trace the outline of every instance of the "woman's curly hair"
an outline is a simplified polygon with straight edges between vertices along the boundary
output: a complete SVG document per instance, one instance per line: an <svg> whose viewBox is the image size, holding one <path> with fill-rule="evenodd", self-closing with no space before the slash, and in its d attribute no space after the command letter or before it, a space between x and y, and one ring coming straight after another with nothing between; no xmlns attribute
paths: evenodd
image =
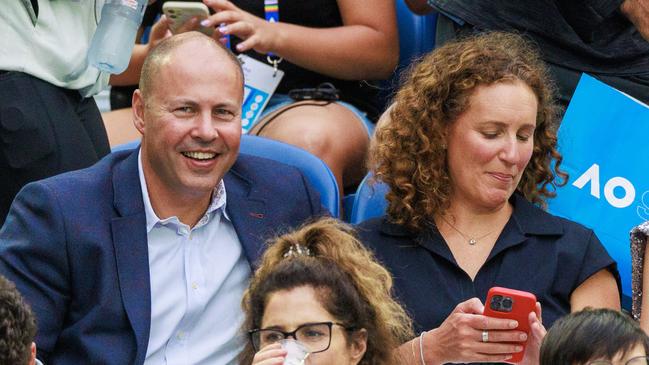
<svg viewBox="0 0 649 365"><path fill-rule="evenodd" d="M452 186L447 166L445 143L447 126L458 118L468 108L471 97L477 86L520 80L531 88L538 101L538 106L533 154L517 188L528 200L545 207L545 198L553 197L556 185L565 184L568 175L558 169L563 158L556 149L557 142L556 129L558 109L555 103L555 90L536 49L519 35L501 32L491 32L477 35L449 43L435 50L410 67L397 94L390 112L391 119L377 128L370 152L370 167L374 172L375 178L388 184L390 191L386 197L389 203L387 214L390 221L402 225L415 232L422 230L432 219L435 213L443 211L449 207ZM554 173L563 181L555 181L552 166L554 160Z"/></svg>
<svg viewBox="0 0 649 365"><path fill-rule="evenodd" d="M412 323L402 306L391 296L392 278L390 274L358 240L350 226L332 218L324 218L273 240L263 256L260 265L243 297L242 304L246 316L244 330L261 328L265 307L271 295L276 292L304 286L312 287L324 308L338 321L355 330L365 329L367 333L367 348L360 365L389 365L397 363L395 348L413 337ZM240 364L250 364L254 355L253 345L249 341L240 357ZM290 248L297 245L307 248L312 254L284 257Z"/></svg>
<svg viewBox="0 0 649 365"><path fill-rule="evenodd" d="M28 364L31 354L31 344L34 340L36 332L36 323L33 315L29 307L23 300L13 283L0 275L0 364Z"/></svg>

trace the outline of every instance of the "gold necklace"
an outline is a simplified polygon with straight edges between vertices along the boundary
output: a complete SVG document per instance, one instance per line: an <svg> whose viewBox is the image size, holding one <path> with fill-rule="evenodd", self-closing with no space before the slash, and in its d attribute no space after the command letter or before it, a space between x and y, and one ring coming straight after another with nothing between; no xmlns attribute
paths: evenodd
<svg viewBox="0 0 649 365"><path fill-rule="evenodd" d="M453 229L463 237L467 241L469 245L476 245L478 241L486 237L495 231L493 231L493 230L481 236L477 237L471 237L465 234L447 220L443 215L439 215L440 218Z"/></svg>

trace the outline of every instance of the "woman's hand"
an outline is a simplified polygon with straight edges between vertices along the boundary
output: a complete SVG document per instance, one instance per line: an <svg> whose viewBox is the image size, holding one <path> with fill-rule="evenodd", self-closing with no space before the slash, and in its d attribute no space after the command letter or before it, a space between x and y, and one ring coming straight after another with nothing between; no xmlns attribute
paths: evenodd
<svg viewBox="0 0 649 365"><path fill-rule="evenodd" d="M252 365L282 365L287 354L287 351L278 343L274 343L263 348L258 352L255 355L253 359Z"/></svg>
<svg viewBox="0 0 649 365"><path fill-rule="evenodd" d="M276 28L273 24L242 10L227 0L203 0L203 2L217 12L201 22L201 25L207 27L217 27L215 34L220 37L227 35L233 35L243 40L242 42L237 45L237 51L242 52L252 49L259 53L264 54L271 52L275 49L274 43L277 38Z"/></svg>
<svg viewBox="0 0 649 365"><path fill-rule="evenodd" d="M173 36L169 28L170 23L168 18L164 14L159 19L151 28L149 35L147 46L149 50L154 48L157 44L168 37Z"/></svg>
<svg viewBox="0 0 649 365"><path fill-rule="evenodd" d="M484 307L478 298L473 298L459 304L440 326L424 335L424 349L426 364L437 364L465 362L501 362L511 358L512 354L522 351L522 345L503 342L523 342L527 341L527 336L523 331L512 330L519 325L515 320L493 318L482 315ZM483 342L483 331L488 331L488 342Z"/></svg>
<svg viewBox="0 0 649 365"><path fill-rule="evenodd" d="M540 303L536 302L536 313L529 313L530 337L527 343L524 357L520 365L538 365L540 357L540 349L542 341L547 331L546 330L542 323L542 311Z"/></svg>

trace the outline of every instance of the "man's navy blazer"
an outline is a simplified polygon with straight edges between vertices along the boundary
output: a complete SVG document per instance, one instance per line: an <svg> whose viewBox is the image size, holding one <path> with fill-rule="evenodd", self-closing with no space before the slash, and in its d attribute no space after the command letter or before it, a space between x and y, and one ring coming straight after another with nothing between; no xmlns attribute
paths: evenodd
<svg viewBox="0 0 649 365"><path fill-rule="evenodd" d="M36 341L40 358L48 364L143 364L149 337L151 306L146 221L138 172L138 154L136 150L111 154L90 168L63 174L27 185L17 196L0 234L0 273L13 281L32 308L37 319L38 332ZM318 193L311 188L297 169L268 160L240 154L237 161L224 178L227 194L227 212L236 230L245 254L253 269L262 251L265 240L326 212L320 205Z"/></svg>

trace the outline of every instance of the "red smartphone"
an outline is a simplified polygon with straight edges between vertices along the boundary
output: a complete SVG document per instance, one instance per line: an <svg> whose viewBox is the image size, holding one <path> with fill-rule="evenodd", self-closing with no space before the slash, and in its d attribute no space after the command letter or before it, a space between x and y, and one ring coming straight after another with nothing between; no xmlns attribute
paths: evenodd
<svg viewBox="0 0 649 365"><path fill-rule="evenodd" d="M530 312L534 312L536 307L536 298L534 294L528 292L499 287L492 287L488 292L485 304L484 315L495 318L513 319L519 323L516 329L527 333L529 339L530 330L528 317ZM516 342L523 346L523 351L513 354L512 358L505 362L512 363L517 363L522 361L525 351L525 343Z"/></svg>

